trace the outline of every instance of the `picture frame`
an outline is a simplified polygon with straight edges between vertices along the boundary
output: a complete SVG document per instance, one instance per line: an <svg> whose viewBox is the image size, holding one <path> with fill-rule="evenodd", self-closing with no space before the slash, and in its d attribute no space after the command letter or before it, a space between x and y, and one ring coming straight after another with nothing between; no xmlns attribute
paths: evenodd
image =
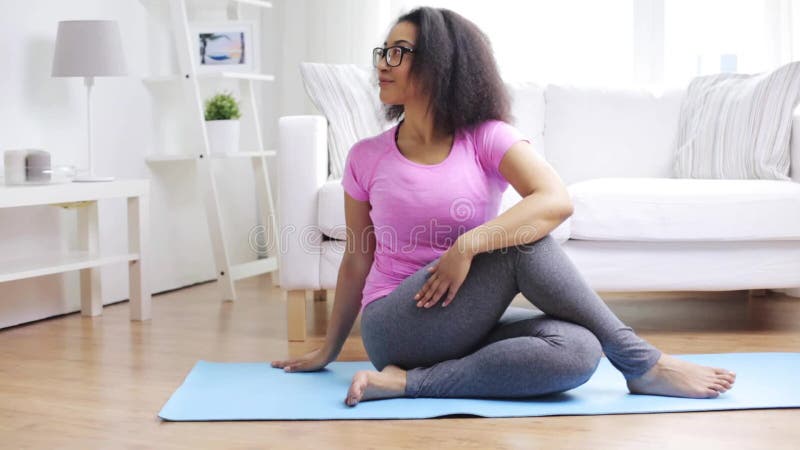
<svg viewBox="0 0 800 450"><path fill-rule="evenodd" d="M258 70L258 62L259 48L257 24L253 21L223 21L219 22L192 22L190 28L193 56L193 63L198 73L229 72L254 72Z"/></svg>

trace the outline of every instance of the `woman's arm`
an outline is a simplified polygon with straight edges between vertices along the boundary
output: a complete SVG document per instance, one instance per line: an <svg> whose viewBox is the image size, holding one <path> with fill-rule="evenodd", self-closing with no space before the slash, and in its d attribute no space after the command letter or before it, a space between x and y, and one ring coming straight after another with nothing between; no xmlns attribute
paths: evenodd
<svg viewBox="0 0 800 450"><path fill-rule="evenodd" d="M573 210L569 194L561 179L549 163L536 153L532 145L525 141L518 141L510 147L501 160L499 167L500 172L523 198L518 203L493 219L460 235L456 242L458 251L470 257L479 253L510 246L534 242L548 234L571 215Z"/></svg>
<svg viewBox="0 0 800 450"><path fill-rule="evenodd" d="M345 252L339 268L333 309L327 332L324 350L333 360L340 352L352 328L360 310L363 290L365 282L373 261L375 245L375 237L369 213L370 207L368 201L358 201L345 192L345 209L347 238Z"/></svg>
<svg viewBox="0 0 800 450"><path fill-rule="evenodd" d="M361 305L362 292L371 263L362 258L345 255L339 269L335 294L333 311L328 326L324 350L334 360L340 352L350 332L359 313Z"/></svg>

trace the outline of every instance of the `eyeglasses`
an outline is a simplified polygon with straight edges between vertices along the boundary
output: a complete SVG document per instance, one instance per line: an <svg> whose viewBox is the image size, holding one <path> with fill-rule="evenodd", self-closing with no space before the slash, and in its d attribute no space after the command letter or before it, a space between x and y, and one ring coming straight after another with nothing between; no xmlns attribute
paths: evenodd
<svg viewBox="0 0 800 450"><path fill-rule="evenodd" d="M373 49L373 65L377 68L381 60L385 57L388 66L393 67L397 67L402 63L403 55L407 53L415 54L415 50L411 48L403 46L391 46L393 47L384 48L378 47Z"/></svg>

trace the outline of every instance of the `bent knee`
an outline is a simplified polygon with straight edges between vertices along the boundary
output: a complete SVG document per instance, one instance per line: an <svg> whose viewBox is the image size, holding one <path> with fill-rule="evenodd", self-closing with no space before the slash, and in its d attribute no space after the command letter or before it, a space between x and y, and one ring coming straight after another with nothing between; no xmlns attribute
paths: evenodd
<svg viewBox="0 0 800 450"><path fill-rule="evenodd" d="M567 325L569 336L567 340L570 354L572 355L575 366L576 373L579 377L583 378L583 382L589 379L596 370L602 357L602 346L598 338L588 329L576 324L570 323Z"/></svg>

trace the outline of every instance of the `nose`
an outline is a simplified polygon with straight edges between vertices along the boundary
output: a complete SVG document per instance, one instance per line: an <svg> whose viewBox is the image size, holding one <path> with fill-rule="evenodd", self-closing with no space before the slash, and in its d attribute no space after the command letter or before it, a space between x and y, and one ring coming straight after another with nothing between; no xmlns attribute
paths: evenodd
<svg viewBox="0 0 800 450"><path fill-rule="evenodd" d="M389 70L390 66L389 67L386 60L386 56L384 53L378 61L377 68L378 72L385 72Z"/></svg>

